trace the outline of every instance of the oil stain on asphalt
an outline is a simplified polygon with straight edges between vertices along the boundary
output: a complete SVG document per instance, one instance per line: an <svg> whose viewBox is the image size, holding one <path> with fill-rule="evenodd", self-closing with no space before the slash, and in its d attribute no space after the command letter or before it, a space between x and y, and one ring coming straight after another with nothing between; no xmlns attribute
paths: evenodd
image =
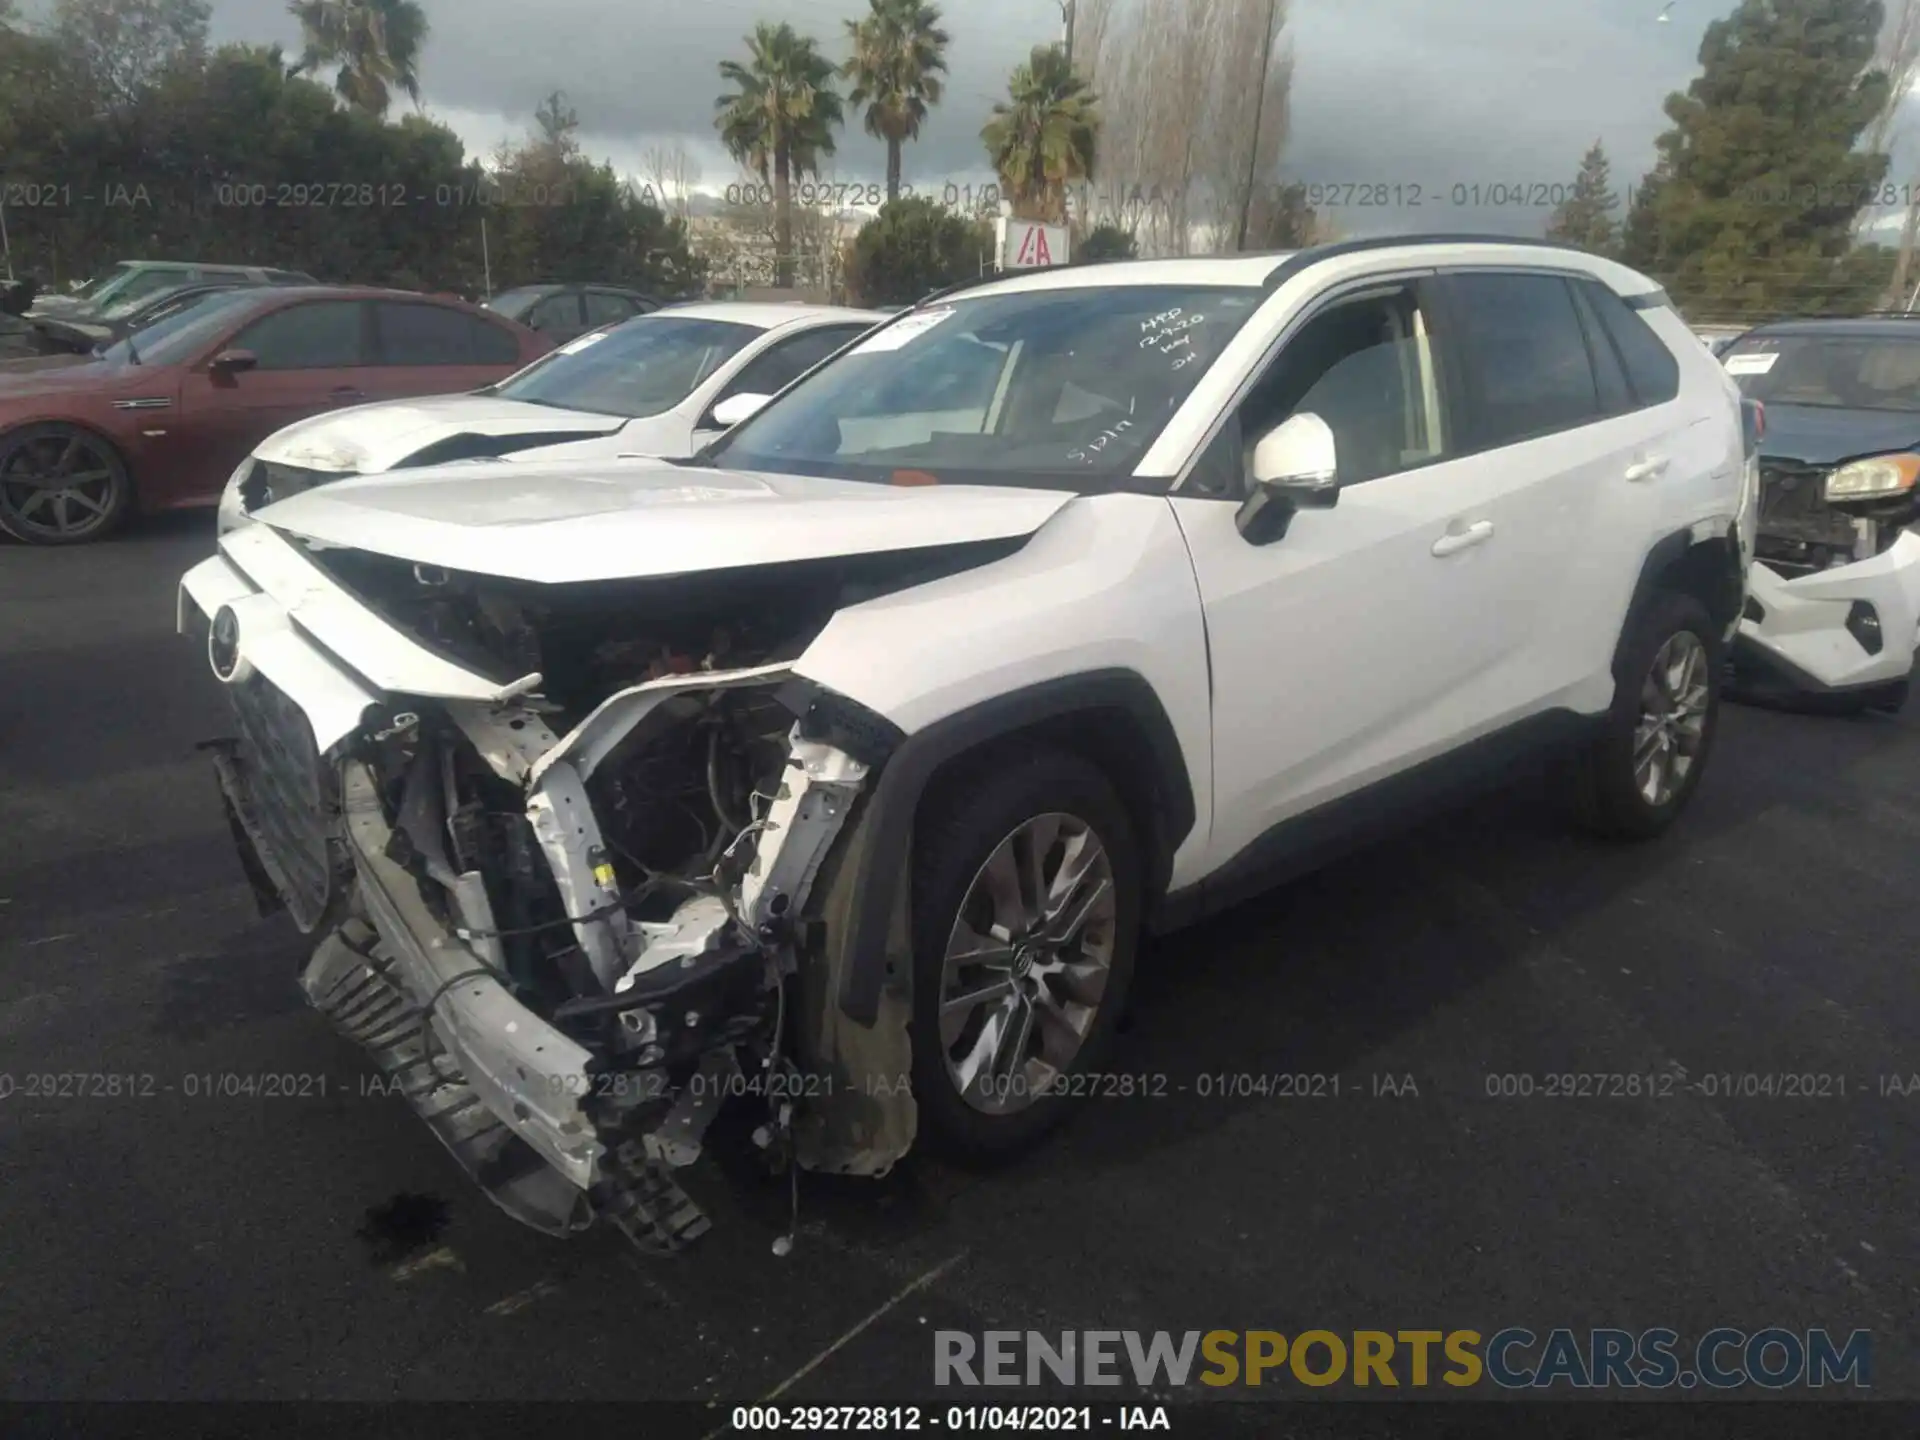
<svg viewBox="0 0 1920 1440"><path fill-rule="evenodd" d="M450 1205L439 1196L402 1192L367 1210L365 1220L355 1234L368 1247L372 1264L381 1268L393 1266L438 1244L450 1221Z"/></svg>

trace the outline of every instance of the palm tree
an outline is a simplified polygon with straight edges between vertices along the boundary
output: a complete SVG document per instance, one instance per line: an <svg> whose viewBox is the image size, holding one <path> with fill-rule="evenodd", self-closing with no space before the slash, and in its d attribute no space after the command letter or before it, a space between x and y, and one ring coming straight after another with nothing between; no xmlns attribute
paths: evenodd
<svg viewBox="0 0 1920 1440"><path fill-rule="evenodd" d="M890 202L899 196L903 143L916 138L931 106L939 103L944 89L940 76L948 70L944 55L950 36L939 25L941 10L923 0L869 0L869 14L862 19L845 21L854 52L841 73L854 83L847 99L855 106L865 106L864 129L887 146L887 197Z"/></svg>
<svg viewBox="0 0 1920 1440"><path fill-rule="evenodd" d="M290 0L288 8L300 24L305 45L293 72L304 73L336 66L335 90L349 106L374 115L385 115L396 87L419 104L418 62L430 25L418 0Z"/></svg>
<svg viewBox="0 0 1920 1440"><path fill-rule="evenodd" d="M1023 218L1064 222L1067 185L1091 176L1099 128L1098 99L1087 81L1073 70L1062 46L1035 46L1028 61L1015 68L1009 81L1009 100L997 103L981 137L1016 214Z"/></svg>
<svg viewBox="0 0 1920 1440"><path fill-rule="evenodd" d="M715 124L728 151L772 188L775 211L776 285L789 286L793 272L791 190L793 176L818 173L820 158L835 153L834 128L843 121L843 101L833 86L837 68L820 54L813 39L799 36L789 24L760 22L747 40L748 62L721 61L719 75L735 89L716 98Z"/></svg>

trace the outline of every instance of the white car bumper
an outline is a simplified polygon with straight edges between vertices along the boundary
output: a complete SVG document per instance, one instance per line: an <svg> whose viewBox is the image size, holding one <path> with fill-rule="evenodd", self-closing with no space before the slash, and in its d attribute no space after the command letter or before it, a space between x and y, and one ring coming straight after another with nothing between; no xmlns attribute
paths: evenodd
<svg viewBox="0 0 1920 1440"><path fill-rule="evenodd" d="M1736 658L1763 665L1809 693L1851 690L1898 682L1909 676L1920 641L1920 536L1906 532L1887 551L1873 558L1788 580L1764 562L1754 562L1749 575L1749 607L1736 638Z"/></svg>

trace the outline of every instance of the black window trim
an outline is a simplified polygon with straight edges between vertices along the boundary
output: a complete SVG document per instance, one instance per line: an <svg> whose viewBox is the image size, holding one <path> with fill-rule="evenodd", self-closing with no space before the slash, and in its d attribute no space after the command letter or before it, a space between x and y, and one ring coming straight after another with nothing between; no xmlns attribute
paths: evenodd
<svg viewBox="0 0 1920 1440"><path fill-rule="evenodd" d="M1594 413L1584 419L1494 441L1485 440L1487 422L1477 376L1462 358L1463 397L1468 415L1467 441L1451 458L1463 458L1526 444L1600 424L1620 417L1602 412L1597 376L1592 376L1592 355L1587 353L1594 388ZM1457 316L1462 309L1448 281L1458 275L1510 274L1560 279L1566 286L1595 276L1579 268L1506 262L1440 266L1439 288L1449 316ZM1581 310L1570 291L1567 300L1579 325ZM1446 326L1450 338L1460 335L1458 323ZM1580 325L1584 348L1586 343L1584 325ZM1629 391L1633 393L1630 376Z"/></svg>
<svg viewBox="0 0 1920 1440"><path fill-rule="evenodd" d="M1430 263L1346 278L1323 290L1303 305L1251 367L1167 486L1165 494L1240 504L1244 496L1212 495L1187 488L1190 480L1225 428L1283 350L1312 321L1338 305L1377 289L1413 287L1423 312L1432 300L1444 312L1444 298L1432 289L1441 269ZM1467 452L1454 449L1462 412L1456 377L1458 359L1452 347L1451 327L1439 325L1430 337L1442 412L1447 427L1448 449L1443 458L1426 464L1443 463Z"/></svg>
<svg viewBox="0 0 1920 1440"><path fill-rule="evenodd" d="M204 365L224 349L233 348L247 331L270 319L295 310L325 304L341 304L355 306L359 311L359 355L353 362L343 365L287 367L283 369L262 368L259 373L272 374L376 368L373 358L376 338L371 303L362 296L319 295L295 300L250 316L228 335L225 341L215 346L199 364ZM237 287L241 292L257 287ZM272 287L258 287L270 293Z"/></svg>

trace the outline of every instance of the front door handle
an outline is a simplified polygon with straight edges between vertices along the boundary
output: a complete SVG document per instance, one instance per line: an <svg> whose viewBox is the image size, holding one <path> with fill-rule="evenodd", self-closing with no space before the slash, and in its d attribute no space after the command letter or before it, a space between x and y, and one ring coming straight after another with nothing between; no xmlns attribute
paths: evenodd
<svg viewBox="0 0 1920 1440"><path fill-rule="evenodd" d="M1630 465L1625 473L1625 477L1629 482L1640 483L1656 478L1666 471L1670 463L1669 458L1664 456L1645 457Z"/></svg>
<svg viewBox="0 0 1920 1440"><path fill-rule="evenodd" d="M341 386L333 389L330 393L331 399L336 403L358 402L366 398L364 391L351 386Z"/></svg>
<svg viewBox="0 0 1920 1440"><path fill-rule="evenodd" d="M1437 557L1445 557L1486 542L1494 536L1495 528L1491 521L1483 520L1462 526L1452 526L1431 546L1431 553Z"/></svg>

